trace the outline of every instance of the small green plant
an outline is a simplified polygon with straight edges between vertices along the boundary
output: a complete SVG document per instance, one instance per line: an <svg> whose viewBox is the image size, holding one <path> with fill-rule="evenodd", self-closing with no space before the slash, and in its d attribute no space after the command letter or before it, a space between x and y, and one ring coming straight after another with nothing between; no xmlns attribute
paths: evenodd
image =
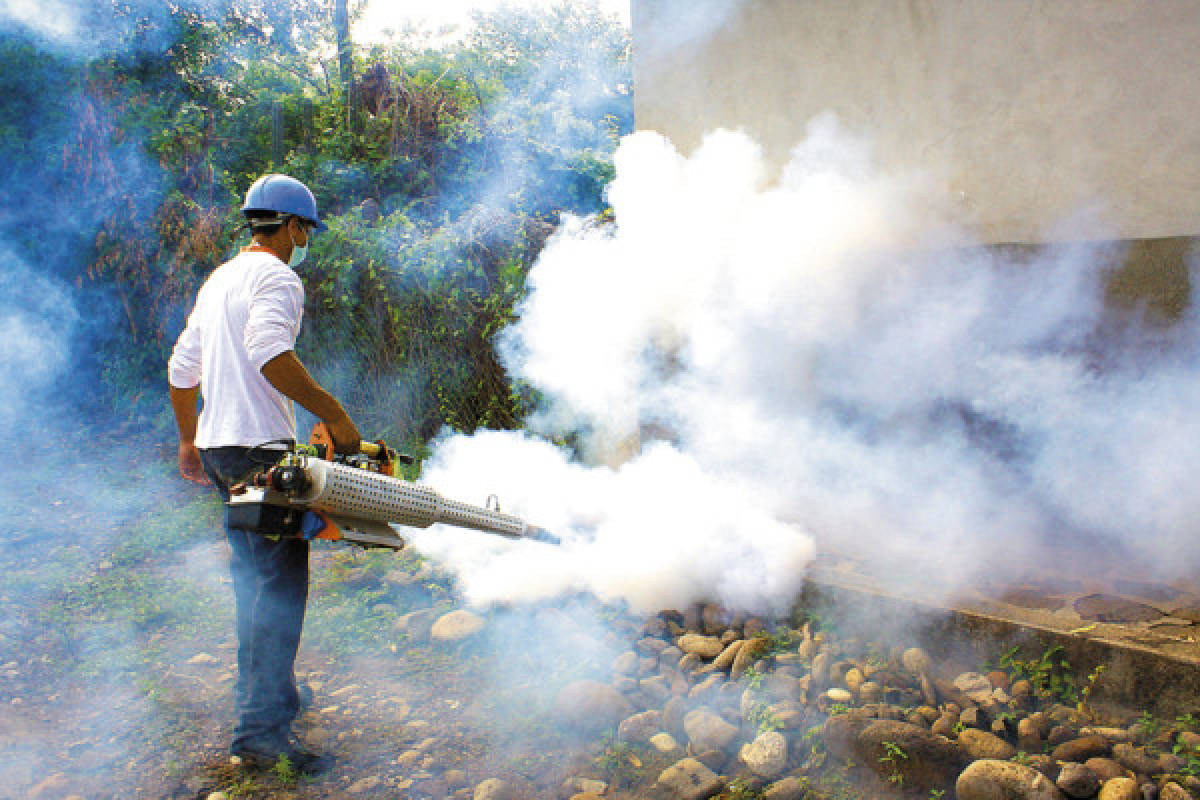
<svg viewBox="0 0 1200 800"><path fill-rule="evenodd" d="M829 716L837 716L849 713L849 707L842 703L833 703L830 707L828 712Z"/></svg>
<svg viewBox="0 0 1200 800"><path fill-rule="evenodd" d="M966 726L962 721L957 721L952 727L952 731L956 736L962 733L963 730L965 730Z"/></svg>
<svg viewBox="0 0 1200 800"><path fill-rule="evenodd" d="M751 783L741 778L737 778L730 782L727 788L726 796L731 800L758 800L763 796L761 791L753 786Z"/></svg>
<svg viewBox="0 0 1200 800"><path fill-rule="evenodd" d="M295 767L287 755L281 753L275 763L271 768L271 772L279 782L285 786L289 786L295 783L299 776Z"/></svg>
<svg viewBox="0 0 1200 800"><path fill-rule="evenodd" d="M1176 722L1180 728L1194 732L1200 730L1200 718L1190 712L1176 718Z"/></svg>
<svg viewBox="0 0 1200 800"><path fill-rule="evenodd" d="M248 798L263 790L263 786L258 783L254 778L248 776L230 786L226 793L231 798Z"/></svg>
<svg viewBox="0 0 1200 800"><path fill-rule="evenodd" d="M1032 760L1028 753L1020 749L1011 759L1014 762L1026 766L1031 766Z"/></svg>
<svg viewBox="0 0 1200 800"><path fill-rule="evenodd" d="M945 789L935 789L930 790L929 800L940 800L944 797L945 793Z"/></svg>
<svg viewBox="0 0 1200 800"><path fill-rule="evenodd" d="M759 656L764 657L793 649L798 643L790 630L784 628L780 633L769 633L765 631L760 631L754 635L755 642Z"/></svg>
<svg viewBox="0 0 1200 800"><path fill-rule="evenodd" d="M758 731L762 732L783 730L783 723L773 711L768 703L762 702L755 702L750 706L745 719L756 727Z"/></svg>
<svg viewBox="0 0 1200 800"><path fill-rule="evenodd" d="M1142 715L1133 723L1140 729L1144 737L1148 739L1152 738L1159 733L1162 727L1162 722L1156 718L1148 711L1143 711Z"/></svg>
<svg viewBox="0 0 1200 800"><path fill-rule="evenodd" d="M602 740L602 751L595 759L596 764L606 775L610 783L620 783L636 779L644 765L633 746L627 743L615 740L611 734L606 734Z"/></svg>
<svg viewBox="0 0 1200 800"><path fill-rule="evenodd" d="M872 642L869 646L865 661L865 665L874 670L879 670L885 668L888 663L887 658L881 647L878 643Z"/></svg>
<svg viewBox="0 0 1200 800"><path fill-rule="evenodd" d="M903 786L904 776L900 770L901 762L908 759L907 753L896 742L882 741L884 755L879 758L880 762L886 765L889 771L888 781L898 786Z"/></svg>
<svg viewBox="0 0 1200 800"><path fill-rule="evenodd" d="M800 741L814 750L819 748L823 748L823 725L814 725L807 729L802 736Z"/></svg>
<svg viewBox="0 0 1200 800"><path fill-rule="evenodd" d="M1087 681L1080 690L1080 699L1078 705L1078 710L1086 713L1090 713L1089 700L1094 691L1099 680L1107 668L1107 665L1101 664L1096 667L1087 677Z"/></svg>
<svg viewBox="0 0 1200 800"><path fill-rule="evenodd" d="M1189 748L1180 741L1173 747L1173 753L1184 760L1184 766L1177 771L1181 774L1188 775L1200 778L1200 748Z"/></svg>
<svg viewBox="0 0 1200 800"><path fill-rule="evenodd" d="M747 683L748 689L757 690L761 688L763 683L764 677L758 670L751 666L746 669L743 676Z"/></svg>
<svg viewBox="0 0 1200 800"><path fill-rule="evenodd" d="M999 657L998 664L999 668L1006 671L1016 679L1025 679L1030 682L1036 696L1046 699L1056 699L1068 705L1078 705L1080 701L1078 689L1063 647L1059 644L1048 648L1038 657L1026 660L1018 657L1020 647L1014 647Z"/></svg>

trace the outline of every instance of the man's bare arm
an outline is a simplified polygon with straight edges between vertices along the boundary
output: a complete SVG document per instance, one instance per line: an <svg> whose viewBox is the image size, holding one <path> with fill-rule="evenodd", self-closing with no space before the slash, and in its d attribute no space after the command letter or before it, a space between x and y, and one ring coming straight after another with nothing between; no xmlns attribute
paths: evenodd
<svg viewBox="0 0 1200 800"><path fill-rule="evenodd" d="M198 416L197 407L199 396L199 387L179 388L172 385L170 389L170 397L179 433L178 465L181 476L190 481L201 484L209 483L200 460L199 454L194 442L196 433Z"/></svg>
<svg viewBox="0 0 1200 800"><path fill-rule="evenodd" d="M262 368L262 374L274 388L297 403L322 420L329 426L337 451L343 453L358 453L362 436L339 402L315 381L293 351L289 350L268 361Z"/></svg>

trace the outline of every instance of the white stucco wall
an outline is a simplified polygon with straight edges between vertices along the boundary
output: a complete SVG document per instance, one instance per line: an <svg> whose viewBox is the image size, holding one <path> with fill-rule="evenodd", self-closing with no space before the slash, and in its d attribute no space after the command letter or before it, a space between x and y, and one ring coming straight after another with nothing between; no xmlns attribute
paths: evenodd
<svg viewBox="0 0 1200 800"><path fill-rule="evenodd" d="M743 128L761 142L772 165L781 165L813 115L832 109L848 129L869 136L881 167L926 170L953 201L962 204L984 242L1040 242L1058 239L1188 236L1200 233L1200 0L632 0L636 126L664 132L686 153L697 145L704 133L718 127Z"/></svg>

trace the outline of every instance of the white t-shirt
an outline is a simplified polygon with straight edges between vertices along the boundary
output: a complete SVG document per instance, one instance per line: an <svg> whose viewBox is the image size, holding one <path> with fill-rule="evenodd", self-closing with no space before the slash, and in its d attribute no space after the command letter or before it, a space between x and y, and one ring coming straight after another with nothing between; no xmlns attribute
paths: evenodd
<svg viewBox="0 0 1200 800"><path fill-rule="evenodd" d="M297 274L273 254L260 251L244 251L212 272L201 288L185 328L177 340L168 364L168 381L177 388L192 388L199 384L203 401L195 443L198 448L233 446L251 447L280 438L295 439L294 405L262 376L261 366L282 353L294 349L303 314L304 288Z"/></svg>

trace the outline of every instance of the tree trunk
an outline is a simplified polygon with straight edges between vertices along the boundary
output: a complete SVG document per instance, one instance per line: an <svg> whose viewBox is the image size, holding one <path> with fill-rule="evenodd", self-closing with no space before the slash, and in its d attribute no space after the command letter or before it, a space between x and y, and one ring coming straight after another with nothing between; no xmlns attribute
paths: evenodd
<svg viewBox="0 0 1200 800"><path fill-rule="evenodd" d="M334 15L334 24L337 42L338 60L340 76L346 101L347 120L348 124L352 122L354 114L354 82L352 44L350 36L348 5L348 0L335 0Z"/></svg>
<svg viewBox="0 0 1200 800"><path fill-rule="evenodd" d="M271 36L272 45L280 51L290 53L295 52L292 36L295 23L293 5L292 0L279 0L272 6L273 16L273 30Z"/></svg>

